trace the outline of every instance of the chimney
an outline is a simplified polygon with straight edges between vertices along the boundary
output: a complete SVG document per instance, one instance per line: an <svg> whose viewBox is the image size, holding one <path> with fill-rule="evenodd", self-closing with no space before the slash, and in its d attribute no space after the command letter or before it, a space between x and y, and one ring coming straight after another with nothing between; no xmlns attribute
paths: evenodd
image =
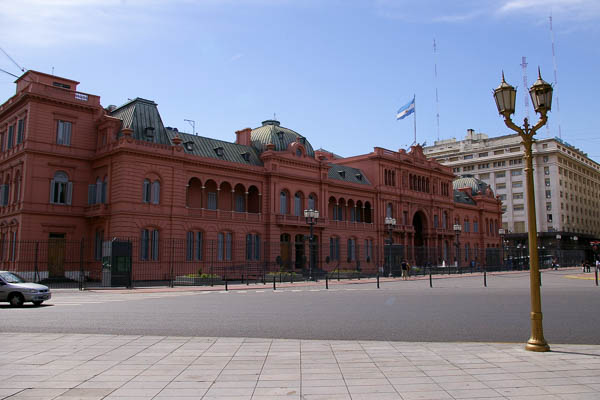
<svg viewBox="0 0 600 400"><path fill-rule="evenodd" d="M475 130L473 129L467 129L467 135L466 139L470 139L473 140L474 138Z"/></svg>
<svg viewBox="0 0 600 400"><path fill-rule="evenodd" d="M251 130L250 128L246 128L235 132L236 134L236 144L244 145L249 146L251 145Z"/></svg>

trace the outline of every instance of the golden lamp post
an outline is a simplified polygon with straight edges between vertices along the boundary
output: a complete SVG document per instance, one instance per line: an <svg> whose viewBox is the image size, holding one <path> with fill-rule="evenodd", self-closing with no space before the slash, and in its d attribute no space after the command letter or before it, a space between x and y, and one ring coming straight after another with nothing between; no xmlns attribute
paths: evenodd
<svg viewBox="0 0 600 400"><path fill-rule="evenodd" d="M501 85L493 91L499 114L503 116L506 126L519 134L524 146L526 166L526 180L528 215L528 233L530 266L531 336L526 345L526 350L531 351L543 352L551 350L544 337L543 332L540 288L539 263L537 245L537 231L534 190L532 146L536 131L547 123L547 114L551 109L553 87L542 79L538 67L538 78L529 91L535 111L540 115L540 119L534 126L530 126L527 118L525 118L523 126L519 127L512 121L511 116L515 111L516 89L505 81L503 72Z"/></svg>

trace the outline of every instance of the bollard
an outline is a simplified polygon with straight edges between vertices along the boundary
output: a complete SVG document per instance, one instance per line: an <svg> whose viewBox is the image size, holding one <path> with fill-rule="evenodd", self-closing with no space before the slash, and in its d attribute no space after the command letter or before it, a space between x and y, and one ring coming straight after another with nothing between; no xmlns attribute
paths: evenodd
<svg viewBox="0 0 600 400"><path fill-rule="evenodd" d="M290 281L293 285L294 281L294 272L291 272L290 275Z"/></svg>
<svg viewBox="0 0 600 400"><path fill-rule="evenodd" d="M273 276L273 290L276 290L276 276Z"/></svg>
<svg viewBox="0 0 600 400"><path fill-rule="evenodd" d="M432 285L432 275L431 268L429 268L429 280L430 288L434 287Z"/></svg>
<svg viewBox="0 0 600 400"><path fill-rule="evenodd" d="M377 275L377 287L379 290L380 286L380 277L378 273Z"/></svg>
<svg viewBox="0 0 600 400"><path fill-rule="evenodd" d="M228 291L228 282L229 281L225 280L225 291Z"/></svg>
<svg viewBox="0 0 600 400"><path fill-rule="evenodd" d="M484 270L484 287L487 287L487 272L488 271Z"/></svg>
<svg viewBox="0 0 600 400"><path fill-rule="evenodd" d="M595 283L597 287L598 285L598 267L596 267L595 272Z"/></svg>
<svg viewBox="0 0 600 400"><path fill-rule="evenodd" d="M539 273L539 286L542 287L542 281L541 276L542 278L541 271L537 272Z"/></svg>
<svg viewBox="0 0 600 400"><path fill-rule="evenodd" d="M241 278L241 282L243 285L244 281L244 275L242 272Z"/></svg>
<svg viewBox="0 0 600 400"><path fill-rule="evenodd" d="M340 273L339 266L338 264L337 273L337 280L340 281Z"/></svg>
<svg viewBox="0 0 600 400"><path fill-rule="evenodd" d="M326 280L325 278L326 282L326 289L329 289L328 279L328 275L325 276Z"/></svg>

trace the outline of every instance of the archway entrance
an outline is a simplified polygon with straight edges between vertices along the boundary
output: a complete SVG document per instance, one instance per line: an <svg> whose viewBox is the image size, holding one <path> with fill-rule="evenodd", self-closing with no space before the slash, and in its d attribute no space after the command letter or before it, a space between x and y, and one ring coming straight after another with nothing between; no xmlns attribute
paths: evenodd
<svg viewBox="0 0 600 400"><path fill-rule="evenodd" d="M428 250L425 246L425 230L427 225L425 216L422 212L418 212L414 214L412 223L414 230L413 241L415 260L415 264L418 266L425 266L429 255L427 250Z"/></svg>

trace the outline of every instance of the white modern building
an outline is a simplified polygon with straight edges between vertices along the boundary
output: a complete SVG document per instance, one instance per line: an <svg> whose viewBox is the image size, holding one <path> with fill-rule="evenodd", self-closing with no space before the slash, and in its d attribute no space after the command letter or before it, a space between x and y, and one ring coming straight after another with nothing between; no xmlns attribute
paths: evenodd
<svg viewBox="0 0 600 400"><path fill-rule="evenodd" d="M546 238L545 243L552 239L567 247L579 247L590 240L600 237L600 165L587 157L586 153L557 138L538 138L533 147L534 182L535 188L537 225L536 229L540 237ZM525 173L524 149L519 136L515 134L493 137L469 129L464 140L449 139L436 141L434 145L423 148L425 155L453 168L454 173L458 176L472 175L488 183L502 201L502 225L508 236L517 239L524 236L529 229L527 218L527 195Z"/></svg>

